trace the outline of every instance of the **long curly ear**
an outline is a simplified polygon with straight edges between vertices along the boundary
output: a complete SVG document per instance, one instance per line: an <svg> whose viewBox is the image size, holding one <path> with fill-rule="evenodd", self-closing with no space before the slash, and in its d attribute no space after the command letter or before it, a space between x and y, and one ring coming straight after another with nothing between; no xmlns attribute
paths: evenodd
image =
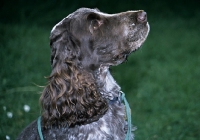
<svg viewBox="0 0 200 140"><path fill-rule="evenodd" d="M43 92L40 98L40 102L43 110L42 114L44 126L46 127L54 125L67 125L70 127L76 125L89 123L97 120L107 111L108 107L107 101L97 92L97 89L93 75L82 68L78 67L78 58L80 51L78 44L78 42L74 37L70 35L69 31L60 24L51 33L50 41L52 53L51 52L52 72L48 80L48 83Z"/></svg>

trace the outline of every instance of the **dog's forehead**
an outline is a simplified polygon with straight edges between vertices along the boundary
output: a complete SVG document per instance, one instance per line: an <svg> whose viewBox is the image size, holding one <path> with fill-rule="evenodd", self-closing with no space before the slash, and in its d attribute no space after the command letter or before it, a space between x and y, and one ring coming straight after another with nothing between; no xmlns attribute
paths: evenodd
<svg viewBox="0 0 200 140"><path fill-rule="evenodd" d="M144 10L129 10L124 12L116 13L111 14L103 12L96 8L92 9L88 8L80 8L78 9L74 12L68 15L67 18L75 18L84 17L84 16L89 14L91 13L95 13L101 16L107 17L111 17L115 16L124 15L127 13L135 13L143 11Z"/></svg>
<svg viewBox="0 0 200 140"><path fill-rule="evenodd" d="M69 18L73 18L74 16L74 18L78 16L82 16L90 13L96 13L100 11L97 9L84 8L80 8L78 9L74 12L68 15L67 17Z"/></svg>
<svg viewBox="0 0 200 140"><path fill-rule="evenodd" d="M96 8L92 9L88 8L80 8L78 9L74 12L68 15L67 18L72 18L85 17L83 16L93 13L99 14L97 15L108 16L106 17L115 15L117 14L110 14L103 12Z"/></svg>
<svg viewBox="0 0 200 140"><path fill-rule="evenodd" d="M93 9L87 8L80 8L75 11L76 12L85 13L94 12L98 12L99 10L97 8Z"/></svg>
<svg viewBox="0 0 200 140"><path fill-rule="evenodd" d="M84 16L84 15L92 12L95 13L93 12L97 12L100 10L96 9L82 8L80 8L78 9L74 12L70 14L66 17L64 18L52 28L51 33L55 32L54 33L55 35L56 33L55 34L56 28L64 23L69 19L79 19L79 18Z"/></svg>

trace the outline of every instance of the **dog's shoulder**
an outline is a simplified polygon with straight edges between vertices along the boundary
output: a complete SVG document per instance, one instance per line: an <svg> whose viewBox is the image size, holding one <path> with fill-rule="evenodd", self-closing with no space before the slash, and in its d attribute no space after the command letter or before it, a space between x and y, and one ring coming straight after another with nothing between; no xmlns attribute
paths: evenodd
<svg viewBox="0 0 200 140"><path fill-rule="evenodd" d="M16 140L39 140L37 126L37 120L34 121L25 128L19 135Z"/></svg>

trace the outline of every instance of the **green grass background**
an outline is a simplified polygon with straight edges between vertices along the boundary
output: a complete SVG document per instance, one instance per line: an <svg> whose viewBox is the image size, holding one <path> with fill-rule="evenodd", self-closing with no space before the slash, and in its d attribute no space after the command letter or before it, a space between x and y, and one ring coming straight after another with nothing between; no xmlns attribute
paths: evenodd
<svg viewBox="0 0 200 140"><path fill-rule="evenodd" d="M160 14L157 18L152 9L148 14L149 21L151 28L150 33L147 40L142 47L142 48L135 52L128 58L128 62L122 64L116 67L111 68L112 74L125 93L132 110L132 122L137 128L135 135L135 140L199 140L200 138L200 84L200 43L199 12L195 15L190 15L186 12L179 16L167 13L164 14L167 18ZM72 7L66 12L56 15L56 10L51 11L50 15L56 16L54 20L47 16L41 18L39 14L44 8L40 5L38 14L35 9L29 17L24 16L23 11L18 15L19 21L16 18L12 21L7 20L6 16L2 16L4 20L0 24L0 115L0 139L5 140L7 136L14 140L23 128L40 115L40 109L38 101L41 92L46 82L45 76L49 75L51 70L50 65L49 32L54 25L71 11L75 10L76 6ZM23 106L28 104L31 108L28 113L24 111ZM13 117L8 119L7 112L13 112ZM115 11L125 10L130 10L125 7ZM111 9L106 11L105 12L113 11Z"/></svg>

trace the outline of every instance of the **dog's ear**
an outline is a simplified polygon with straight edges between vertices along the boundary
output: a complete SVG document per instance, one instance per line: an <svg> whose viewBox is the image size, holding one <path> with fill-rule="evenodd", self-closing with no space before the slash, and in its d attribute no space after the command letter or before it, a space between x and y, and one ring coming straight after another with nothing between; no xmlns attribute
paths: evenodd
<svg viewBox="0 0 200 140"><path fill-rule="evenodd" d="M69 30L70 30L70 19L66 18L63 19L63 20L53 27L53 28L50 35L50 39L51 55L51 62L52 68L56 66L54 65L58 63L58 61L63 61L67 60L76 61L73 59L76 59L79 54L80 50L79 45L79 43L71 34Z"/></svg>
<svg viewBox="0 0 200 140"><path fill-rule="evenodd" d="M67 125L70 127L76 125L82 124L86 124L98 120L107 111L108 107L107 101L98 93L95 81L93 75L85 70L79 67L77 59L80 49L78 44L75 38L71 35L69 31L60 24L52 31L50 38L51 43L50 43L52 51L51 52L52 72L48 80L48 83L43 92L40 98L40 102L43 110L43 114L42 114L44 126L48 127L54 125Z"/></svg>

